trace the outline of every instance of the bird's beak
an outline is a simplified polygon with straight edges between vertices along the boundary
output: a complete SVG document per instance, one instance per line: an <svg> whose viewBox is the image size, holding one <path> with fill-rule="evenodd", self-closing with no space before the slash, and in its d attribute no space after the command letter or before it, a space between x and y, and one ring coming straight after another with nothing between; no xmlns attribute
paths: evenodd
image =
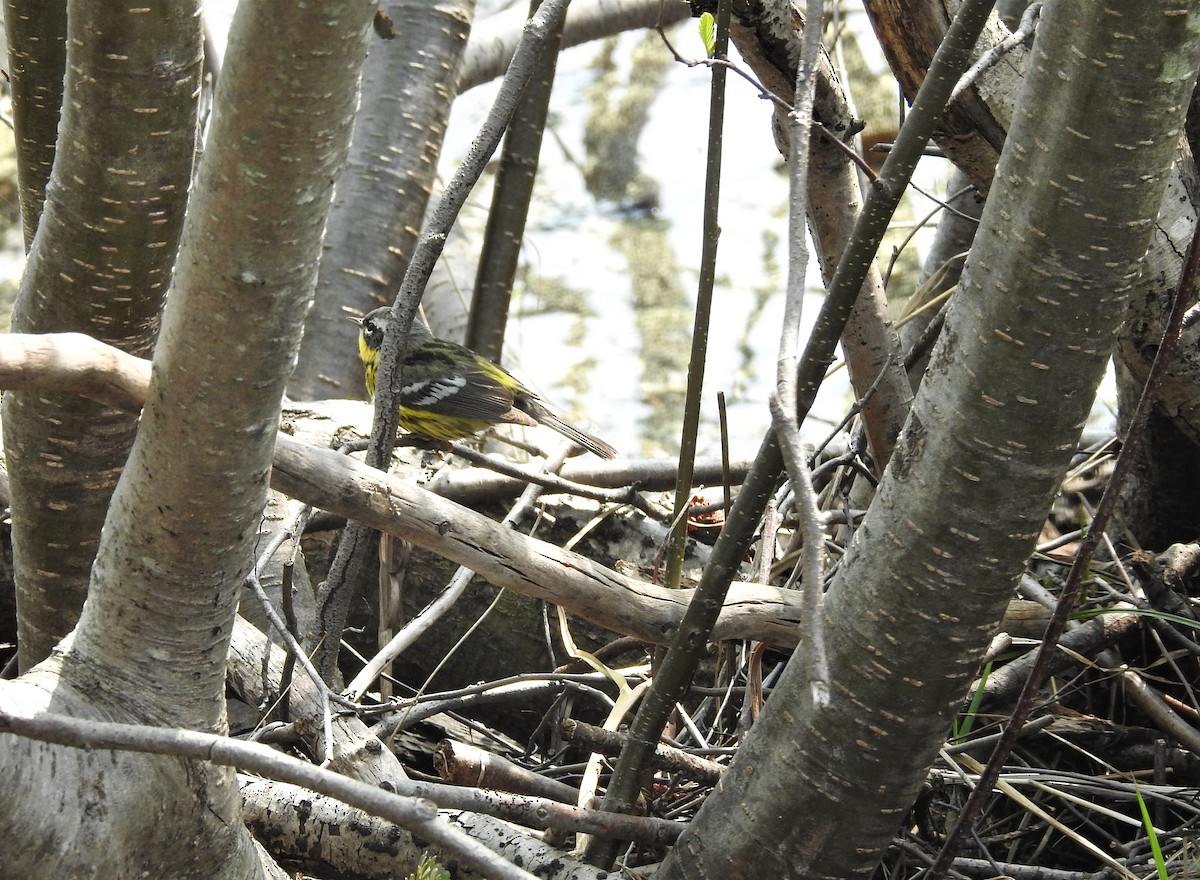
<svg viewBox="0 0 1200 880"><path fill-rule="evenodd" d="M361 328L362 325L365 319L361 317L349 316L345 316L348 321Z"/></svg>

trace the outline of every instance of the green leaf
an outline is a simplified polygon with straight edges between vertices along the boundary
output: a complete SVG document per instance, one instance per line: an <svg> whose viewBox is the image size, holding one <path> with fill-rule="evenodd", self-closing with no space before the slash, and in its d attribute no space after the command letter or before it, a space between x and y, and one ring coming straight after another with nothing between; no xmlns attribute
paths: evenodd
<svg viewBox="0 0 1200 880"><path fill-rule="evenodd" d="M711 13L705 12L699 17L699 28L700 36L705 46L708 57L713 57L715 49L715 18Z"/></svg>
<svg viewBox="0 0 1200 880"><path fill-rule="evenodd" d="M994 662L989 660L985 665L981 674L978 687L972 696L969 706L960 723L957 718L953 724L952 741L956 744L964 742L972 727L985 693L985 687Z"/></svg>
<svg viewBox="0 0 1200 880"><path fill-rule="evenodd" d="M418 866L416 871L408 876L407 880L450 880L450 873L432 857L427 855Z"/></svg>
<svg viewBox="0 0 1200 880"><path fill-rule="evenodd" d="M1135 780L1134 789L1141 816L1150 844L1154 862L1159 880L1169 880L1168 874L1158 838L1146 805Z"/></svg>

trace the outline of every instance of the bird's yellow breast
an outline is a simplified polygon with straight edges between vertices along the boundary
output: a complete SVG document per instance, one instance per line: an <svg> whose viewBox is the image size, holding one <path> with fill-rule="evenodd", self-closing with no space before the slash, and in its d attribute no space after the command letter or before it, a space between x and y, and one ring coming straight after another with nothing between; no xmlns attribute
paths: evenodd
<svg viewBox="0 0 1200 880"><path fill-rule="evenodd" d="M365 380L368 394L373 397L375 393L376 381L376 372L379 355L378 349L373 349L368 345L364 334L360 332L358 340L359 355L365 369Z"/></svg>

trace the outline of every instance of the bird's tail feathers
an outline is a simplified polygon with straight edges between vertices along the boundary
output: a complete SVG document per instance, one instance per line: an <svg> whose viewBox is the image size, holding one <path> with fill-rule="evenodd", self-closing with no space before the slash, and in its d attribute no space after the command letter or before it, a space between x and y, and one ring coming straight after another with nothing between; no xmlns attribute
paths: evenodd
<svg viewBox="0 0 1200 880"><path fill-rule="evenodd" d="M577 428L561 419L545 408L539 408L536 417L539 423L551 428L560 434L592 452L601 458L612 459L618 455L616 449L604 441Z"/></svg>

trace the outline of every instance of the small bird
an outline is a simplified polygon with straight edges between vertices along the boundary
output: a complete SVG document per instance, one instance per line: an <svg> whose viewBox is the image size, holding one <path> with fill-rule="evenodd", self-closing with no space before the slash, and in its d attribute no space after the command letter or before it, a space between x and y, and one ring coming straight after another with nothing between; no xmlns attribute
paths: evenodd
<svg viewBox="0 0 1200 880"><path fill-rule="evenodd" d="M506 371L465 346L433 336L419 319L413 322L407 341L399 406L399 423L410 433L440 441L451 441L477 433L495 424L545 425L602 458L613 459L617 452L612 446L564 421L552 412L539 397ZM365 368L366 387L371 396L375 395L377 365L391 310L386 306L371 312L362 319L350 318L360 327L359 354Z"/></svg>

